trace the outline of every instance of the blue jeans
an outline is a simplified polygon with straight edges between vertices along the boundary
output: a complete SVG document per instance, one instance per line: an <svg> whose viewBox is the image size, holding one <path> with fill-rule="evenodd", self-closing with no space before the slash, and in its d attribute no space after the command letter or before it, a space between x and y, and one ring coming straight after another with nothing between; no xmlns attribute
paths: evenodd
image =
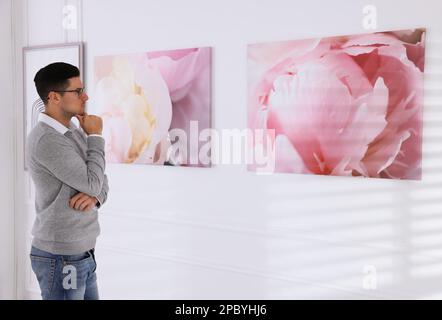
<svg viewBox="0 0 442 320"><path fill-rule="evenodd" d="M95 254L93 249L78 255L55 255L32 246L30 256L32 269L36 276L40 287L43 300L99 300L97 283Z"/></svg>

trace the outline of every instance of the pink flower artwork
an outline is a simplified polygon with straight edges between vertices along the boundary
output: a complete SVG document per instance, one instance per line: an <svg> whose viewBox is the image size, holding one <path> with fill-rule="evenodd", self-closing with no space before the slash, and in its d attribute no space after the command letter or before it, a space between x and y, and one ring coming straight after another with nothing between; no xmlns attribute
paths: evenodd
<svg viewBox="0 0 442 320"><path fill-rule="evenodd" d="M248 45L248 126L252 129L273 129L275 134L273 139L275 172L301 173L309 174L421 180L422 138L423 80L425 45L425 29L399 31L292 41ZM250 165L249 170L256 170L256 165Z"/></svg>
<svg viewBox="0 0 442 320"><path fill-rule="evenodd" d="M208 166L199 162L192 164L186 158L177 160L171 158L170 149L175 141L169 134L172 129L180 129L189 137L190 122L197 123L198 133L202 130L210 128L211 116L211 47L198 48L105 56L96 57L94 63L95 88L91 103L94 113L102 117L104 125L103 134L106 141L106 160L111 163L124 163L196 166ZM184 143L186 150L200 148L200 141L187 139ZM197 146L189 145L193 143Z"/></svg>

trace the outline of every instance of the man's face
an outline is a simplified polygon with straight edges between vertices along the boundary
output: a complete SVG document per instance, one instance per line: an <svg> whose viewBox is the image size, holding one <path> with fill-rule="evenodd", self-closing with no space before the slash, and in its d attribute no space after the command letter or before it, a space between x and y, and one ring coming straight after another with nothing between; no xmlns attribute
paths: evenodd
<svg viewBox="0 0 442 320"><path fill-rule="evenodd" d="M63 111L69 114L76 115L82 115L85 111L85 103L89 98L85 92L79 94L76 92L64 92L61 99L61 107ZM84 88L82 83L79 77L69 78L69 86L64 90L75 90L79 89Z"/></svg>

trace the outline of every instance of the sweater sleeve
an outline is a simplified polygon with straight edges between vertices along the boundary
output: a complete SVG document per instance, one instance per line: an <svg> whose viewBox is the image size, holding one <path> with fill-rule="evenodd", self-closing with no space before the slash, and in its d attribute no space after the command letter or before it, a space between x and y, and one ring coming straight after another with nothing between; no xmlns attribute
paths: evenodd
<svg viewBox="0 0 442 320"><path fill-rule="evenodd" d="M91 136L87 138L87 154L86 161L77 153L66 137L60 135L51 134L42 136L36 146L36 160L40 163L59 180L80 192L96 197L101 193L105 177L104 139L96 136Z"/></svg>
<svg viewBox="0 0 442 320"><path fill-rule="evenodd" d="M96 197L98 201L98 208L100 207L106 202L109 189L107 175L105 175L103 184L102 189L99 195Z"/></svg>

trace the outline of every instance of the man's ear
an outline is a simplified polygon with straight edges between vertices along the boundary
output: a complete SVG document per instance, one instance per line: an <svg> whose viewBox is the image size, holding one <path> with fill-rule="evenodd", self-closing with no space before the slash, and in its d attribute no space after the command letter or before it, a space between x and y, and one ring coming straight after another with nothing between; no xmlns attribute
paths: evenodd
<svg viewBox="0 0 442 320"><path fill-rule="evenodd" d="M61 99L59 98L61 98L59 94L53 91L50 91L48 95L48 101L52 100L53 102L58 103Z"/></svg>

